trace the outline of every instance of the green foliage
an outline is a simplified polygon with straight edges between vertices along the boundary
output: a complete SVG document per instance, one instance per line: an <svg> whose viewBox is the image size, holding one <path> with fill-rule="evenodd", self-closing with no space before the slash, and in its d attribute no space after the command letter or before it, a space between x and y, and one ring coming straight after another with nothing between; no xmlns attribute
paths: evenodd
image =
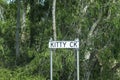
<svg viewBox="0 0 120 80"><path fill-rule="evenodd" d="M37 80L44 80L46 79L41 76L39 75L32 76L34 75L28 75L22 74L22 75L18 73L15 71L14 71L7 69L1 68L0 71L1 71L0 75L0 79L3 80L34 80L32 79ZM7 76L7 77L6 78L6 76Z"/></svg>

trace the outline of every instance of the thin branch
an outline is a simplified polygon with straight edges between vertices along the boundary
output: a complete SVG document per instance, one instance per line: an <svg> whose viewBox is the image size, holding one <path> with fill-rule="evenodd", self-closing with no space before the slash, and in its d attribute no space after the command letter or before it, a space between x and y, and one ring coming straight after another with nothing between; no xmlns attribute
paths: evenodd
<svg viewBox="0 0 120 80"><path fill-rule="evenodd" d="M94 23L93 24L90 31L88 35L88 39L92 37L94 31L101 19L102 15L102 13L100 13L97 21Z"/></svg>

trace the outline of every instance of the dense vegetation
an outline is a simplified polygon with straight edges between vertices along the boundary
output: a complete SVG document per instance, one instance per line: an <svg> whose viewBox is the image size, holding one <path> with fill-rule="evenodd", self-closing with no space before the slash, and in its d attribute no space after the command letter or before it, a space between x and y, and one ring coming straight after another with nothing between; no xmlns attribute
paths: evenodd
<svg viewBox="0 0 120 80"><path fill-rule="evenodd" d="M80 54L79 58L80 62L80 80L120 80L120 0L56 0L56 26L57 40L74 40L79 37L80 44L80 48L79 50ZM49 38L54 37L53 33L52 12L53 0L0 0L0 80L50 80L50 52L48 46ZM55 49L53 56L53 80L76 80L76 71L75 67L76 55L74 49Z"/></svg>

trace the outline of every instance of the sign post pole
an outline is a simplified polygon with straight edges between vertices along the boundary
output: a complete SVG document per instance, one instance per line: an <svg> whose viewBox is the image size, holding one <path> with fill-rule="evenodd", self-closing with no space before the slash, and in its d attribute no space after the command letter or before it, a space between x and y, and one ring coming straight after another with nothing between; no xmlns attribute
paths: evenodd
<svg viewBox="0 0 120 80"><path fill-rule="evenodd" d="M52 48L50 51L50 80L54 80L52 78L53 71L52 60Z"/></svg>
<svg viewBox="0 0 120 80"><path fill-rule="evenodd" d="M52 53L53 55L52 50L50 47L50 80L53 80L52 76L53 72L53 68L52 63L53 65L52 60L53 62L52 57ZM52 37L50 40L51 43L52 39Z"/></svg>
<svg viewBox="0 0 120 80"><path fill-rule="evenodd" d="M77 52L77 80L79 80L79 48L76 48ZM76 41L79 41L79 39L76 39Z"/></svg>
<svg viewBox="0 0 120 80"><path fill-rule="evenodd" d="M77 49L77 80L79 80L79 49Z"/></svg>

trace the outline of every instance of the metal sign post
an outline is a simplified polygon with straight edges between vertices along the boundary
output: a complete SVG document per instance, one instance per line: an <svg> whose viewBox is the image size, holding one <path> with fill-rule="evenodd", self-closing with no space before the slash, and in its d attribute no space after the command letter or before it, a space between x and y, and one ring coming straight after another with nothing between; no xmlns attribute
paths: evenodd
<svg viewBox="0 0 120 80"><path fill-rule="evenodd" d="M79 48L75 49L77 50L77 80L79 80ZM76 39L76 41L79 41L79 39Z"/></svg>
<svg viewBox="0 0 120 80"><path fill-rule="evenodd" d="M50 55L50 80L54 80L52 78L53 71L52 64L52 50L51 48Z"/></svg>
<svg viewBox="0 0 120 80"><path fill-rule="evenodd" d="M52 53L53 55L52 50L50 47L50 80L53 80L52 76L53 72L52 61ZM52 42L52 38L51 37L50 42Z"/></svg>
<svg viewBox="0 0 120 80"><path fill-rule="evenodd" d="M79 80L79 49L77 49L77 80Z"/></svg>
<svg viewBox="0 0 120 80"><path fill-rule="evenodd" d="M52 54L53 55L52 49L61 48L71 48L77 50L77 80L79 80L79 39L77 39L74 41L52 41L52 37L49 42L50 54L50 80L53 80L53 76L52 78L53 74L52 76L53 72L53 67L52 64L53 66L52 60L53 62L52 58Z"/></svg>

